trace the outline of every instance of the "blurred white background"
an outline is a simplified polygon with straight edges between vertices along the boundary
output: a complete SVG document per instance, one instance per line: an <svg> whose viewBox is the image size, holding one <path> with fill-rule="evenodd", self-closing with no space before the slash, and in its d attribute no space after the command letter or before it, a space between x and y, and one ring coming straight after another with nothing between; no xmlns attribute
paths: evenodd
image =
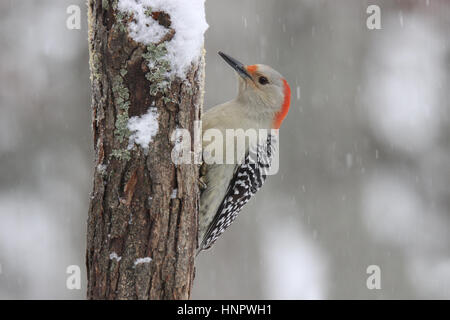
<svg viewBox="0 0 450 320"><path fill-rule="evenodd" d="M220 1L208 0L206 4L209 29L206 34L207 68L205 109L230 99L236 92L235 75L216 53L221 50L247 64L262 63L273 66L288 79L293 92L291 110L281 130L280 173L271 177L213 248L199 255L193 295L195 299L343 299L450 298L450 77L450 2L443 0L402 0L392 1L270 0ZM80 291L66 289L66 266L79 265L84 270L86 221L91 184L92 148L86 14L85 0L0 0L0 181L0 298L84 299L86 287L85 277ZM83 16L81 30L68 30L66 9L71 4L80 5ZM377 4L381 9L381 30L369 30L366 26L368 4ZM381 271L381 289L369 290L366 285L369 265L378 265Z"/></svg>

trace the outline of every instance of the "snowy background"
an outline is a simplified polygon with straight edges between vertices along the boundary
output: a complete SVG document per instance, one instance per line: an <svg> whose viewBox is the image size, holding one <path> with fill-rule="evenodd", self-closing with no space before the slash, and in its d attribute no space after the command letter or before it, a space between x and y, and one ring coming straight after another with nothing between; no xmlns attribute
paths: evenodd
<svg viewBox="0 0 450 320"><path fill-rule="evenodd" d="M291 110L281 130L280 172L270 179L212 250L199 255L193 297L197 299L262 298L339 298L389 299L398 298L450 298L450 42L450 3L444 0L359 1L275 0L216 1L207 0L206 16L210 27L206 34L207 68L205 109L234 97L236 90L235 75L217 54L220 49L247 64L266 63L280 71L290 82L293 94ZM86 283L84 277L81 290L66 289L67 265L80 265L84 276L85 236L93 153L90 125L90 94L85 1L48 0L0 1L0 299L31 298L81 299L85 297ZM80 5L83 14L81 30L68 30L66 8L72 4ZM368 4L381 6L381 30L367 30ZM369 265L378 265L381 271L381 290L369 290L366 285Z"/></svg>

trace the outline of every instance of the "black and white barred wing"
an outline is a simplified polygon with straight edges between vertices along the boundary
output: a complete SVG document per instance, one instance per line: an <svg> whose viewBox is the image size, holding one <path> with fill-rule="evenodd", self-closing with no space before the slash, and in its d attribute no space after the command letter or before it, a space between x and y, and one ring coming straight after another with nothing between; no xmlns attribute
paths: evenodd
<svg viewBox="0 0 450 320"><path fill-rule="evenodd" d="M278 143L276 135L268 135L266 139L253 148L249 149L241 165L237 166L232 179L229 185L225 196L213 220L205 234L199 249L204 250L208 249L235 219L239 213L241 209L250 199L263 185L270 171L274 156L278 149Z"/></svg>

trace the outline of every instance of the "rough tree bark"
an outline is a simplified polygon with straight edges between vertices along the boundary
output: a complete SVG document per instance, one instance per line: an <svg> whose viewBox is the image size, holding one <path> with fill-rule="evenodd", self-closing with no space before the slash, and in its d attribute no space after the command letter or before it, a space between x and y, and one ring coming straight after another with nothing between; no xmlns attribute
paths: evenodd
<svg viewBox="0 0 450 320"><path fill-rule="evenodd" d="M197 238L198 189L197 185L198 169L196 165L175 166L171 159L173 144L170 139L172 132L177 128L185 128L193 132L195 120L200 120L204 73L204 57L188 71L186 80L175 79L164 89L159 88L158 79L148 65L148 59L159 59L165 41L170 41L176 31L171 29L170 16L163 12L152 13L154 19L170 30L167 37L153 46L145 46L134 41L129 37L126 25L132 18L117 11L117 0L89 0L89 41L92 90L92 114L95 154L92 192L88 221L86 258L88 284L87 299L189 299L194 277L194 261ZM158 114L159 130L149 146L148 153L138 146L128 149L128 118L145 114L150 106L156 106Z"/></svg>

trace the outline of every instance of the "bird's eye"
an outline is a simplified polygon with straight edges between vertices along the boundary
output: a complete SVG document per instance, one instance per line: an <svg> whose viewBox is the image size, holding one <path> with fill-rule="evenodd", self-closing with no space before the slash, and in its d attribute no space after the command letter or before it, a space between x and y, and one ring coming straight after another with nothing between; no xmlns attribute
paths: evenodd
<svg viewBox="0 0 450 320"><path fill-rule="evenodd" d="M260 84L264 85L268 83L269 83L269 81L266 77L262 76L258 78L258 80Z"/></svg>

